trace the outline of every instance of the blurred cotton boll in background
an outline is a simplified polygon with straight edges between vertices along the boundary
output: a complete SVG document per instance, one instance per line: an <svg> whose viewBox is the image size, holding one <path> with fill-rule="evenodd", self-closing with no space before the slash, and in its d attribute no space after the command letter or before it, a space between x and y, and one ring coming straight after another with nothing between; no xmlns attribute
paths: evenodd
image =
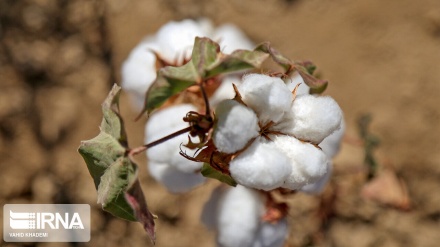
<svg viewBox="0 0 440 247"><path fill-rule="evenodd" d="M190 58L195 37L207 37L219 42L222 52L229 53L237 49L245 49L249 50L253 49L253 44L238 27L231 24L225 24L216 29L208 19L202 19L198 21L186 19L178 22L174 21L169 22L160 28L156 34L149 35L132 50L127 59L123 63L121 72L122 80L121 84L123 89L131 94L131 99L136 110L140 110L143 106L146 91L156 78L156 58L153 51L157 54L170 65L181 65ZM215 96L218 98L223 94Z"/></svg>

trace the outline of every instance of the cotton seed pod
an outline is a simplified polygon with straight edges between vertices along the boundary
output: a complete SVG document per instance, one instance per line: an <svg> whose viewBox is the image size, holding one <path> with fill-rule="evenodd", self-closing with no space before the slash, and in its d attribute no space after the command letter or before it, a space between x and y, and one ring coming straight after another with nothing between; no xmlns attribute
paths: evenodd
<svg viewBox="0 0 440 247"><path fill-rule="evenodd" d="M248 187L264 190L268 191L277 188L281 186L291 173L292 167L287 156L277 148L273 142L269 142L260 137L249 147L230 162L230 169L231 175L238 183Z"/></svg>
<svg viewBox="0 0 440 247"><path fill-rule="evenodd" d="M313 143L318 144L325 138L335 131L340 128L342 117L342 111L334 99L328 96L300 95L294 100L290 111L285 118L288 124L284 125L282 131L287 134L291 134L300 139L305 141L309 141Z"/></svg>
<svg viewBox="0 0 440 247"><path fill-rule="evenodd" d="M157 34L157 41L160 46L160 53L166 60L173 61L177 58L179 58L179 61L183 61L183 58L190 58L195 38L208 36L208 34L204 32L203 28L196 22L192 20L187 19L179 22L170 22L161 27Z"/></svg>
<svg viewBox="0 0 440 247"><path fill-rule="evenodd" d="M218 228L217 242L219 246L226 247L250 247L255 239L255 235L258 229L260 216L263 214L264 207L263 200L258 192L239 185L237 187L231 188L226 192L224 194L220 200L218 210Z"/></svg>
<svg viewBox="0 0 440 247"><path fill-rule="evenodd" d="M184 193L189 191L193 188L199 185L205 181L205 177L204 177L199 173L187 173L180 171L174 167L169 165L150 161L147 166L150 174L154 179L164 185L170 192L175 193Z"/></svg>
<svg viewBox="0 0 440 247"><path fill-rule="evenodd" d="M272 139L277 148L289 158L291 168L291 172L282 186L289 189L296 190L307 184L314 183L326 174L328 163L328 158L321 150L311 144L302 142L292 137L284 135L279 135L275 136L271 136Z"/></svg>
<svg viewBox="0 0 440 247"><path fill-rule="evenodd" d="M259 74L250 74L243 77L242 83L238 85L238 90L242 97L243 102L251 108L257 113L261 125L263 125L271 121L275 123L282 119L285 112L289 111L293 99L292 94L284 83L280 78Z"/></svg>
<svg viewBox="0 0 440 247"><path fill-rule="evenodd" d="M145 131L146 135L145 142L148 143L159 139L179 130L189 126L186 122L183 121L183 117L190 111L195 111L196 109L193 105L187 104L183 104L170 107L157 112L151 116L148 122L147 122ZM153 147L147 149L147 156L150 161L171 165L182 172L192 173L201 168L202 164L201 162L194 162L182 157L179 153L181 150L190 155L194 154L194 150L189 150L181 144L187 143L188 139L187 135L183 134Z"/></svg>
<svg viewBox="0 0 440 247"><path fill-rule="evenodd" d="M284 218L275 223L266 222L262 222L260 226L256 235L256 239L254 241L252 247L280 247L284 246L285 241L288 234L288 223L286 218Z"/></svg>
<svg viewBox="0 0 440 247"><path fill-rule="evenodd" d="M214 143L218 150L225 153L233 153L245 147L245 146L250 140L258 135L258 130L259 130L257 117L252 110L233 100L225 100L218 105L215 111L217 122L214 128L213 137Z"/></svg>
<svg viewBox="0 0 440 247"><path fill-rule="evenodd" d="M147 90L156 78L156 70L155 65L156 59L154 55L150 50L158 49L158 47L151 38L142 42L137 46L133 49L128 57L124 62L122 66L121 74L122 80L121 85L123 89L127 91L134 96L132 100L133 100L134 105L140 109L143 105L145 95Z"/></svg>

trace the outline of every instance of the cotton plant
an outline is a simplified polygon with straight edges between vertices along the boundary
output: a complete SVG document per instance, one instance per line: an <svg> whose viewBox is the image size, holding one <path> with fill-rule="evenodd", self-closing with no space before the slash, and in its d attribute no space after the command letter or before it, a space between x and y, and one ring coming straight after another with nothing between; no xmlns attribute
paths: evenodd
<svg viewBox="0 0 440 247"><path fill-rule="evenodd" d="M224 184L214 191L204 209L201 220L217 233L217 246L234 246L271 247L282 246L288 233L287 214L289 205L275 199L274 193L286 194L290 191L297 192L320 193L331 175L331 158L337 153L344 129L343 114L335 99L320 94L326 89L328 82L314 77L316 66L308 61L293 61L285 57L266 42L250 50L251 43L236 27L228 25L215 29L206 20L197 22L186 20L167 24L154 35L148 37L135 48L123 66L122 77L122 86L138 102L142 102L140 117L147 114L148 120L145 129L145 145L129 148L123 122L118 109L118 100L121 88L115 85L102 106L104 116L98 136L81 144L79 151L85 161L94 180L98 195L98 203L102 204L103 209L123 219L140 222L153 242L155 241L155 217L148 209L137 174L138 168L132 157L146 150L149 174L168 188L171 193L182 193L200 185L208 178L219 180ZM262 73L261 66L270 57L282 70Z"/></svg>

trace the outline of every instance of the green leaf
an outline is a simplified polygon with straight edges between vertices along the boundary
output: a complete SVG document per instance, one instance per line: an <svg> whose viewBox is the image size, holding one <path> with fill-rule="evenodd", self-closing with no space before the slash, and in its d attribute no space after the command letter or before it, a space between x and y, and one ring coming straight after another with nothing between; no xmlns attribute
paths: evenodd
<svg viewBox="0 0 440 247"><path fill-rule="evenodd" d="M234 186L234 188L237 184L237 182L229 175L223 173L217 170L212 167L207 163L204 163L204 164L201 170L201 174L206 177L216 179L231 186Z"/></svg>
<svg viewBox="0 0 440 247"><path fill-rule="evenodd" d="M101 132L95 138L82 142L78 150L87 164L88 169L94 181L98 194L98 201L102 206L104 210L120 218L131 221L138 221L142 223L147 233L154 243L155 238L154 229L154 217L148 209L137 176L137 165L128 157L127 140L123 122L119 114L118 101L121 88L115 85L102 105L103 119L100 128Z"/></svg>
<svg viewBox="0 0 440 247"><path fill-rule="evenodd" d="M254 51L238 50L229 55L221 52L218 44L207 38L196 37L192 53L191 60L183 66L177 67L168 66L159 70L156 79L147 91L143 110L137 118L146 112L149 114L163 104L171 97L185 90L189 87L210 78L221 74L234 72L246 69L250 69L259 67L269 55L260 51Z"/></svg>
<svg viewBox="0 0 440 247"><path fill-rule="evenodd" d="M308 73L305 68L298 68L297 70L300 76L301 76L307 86L308 85L310 88L309 94L320 94L323 92L324 92L328 85L328 81L326 80L321 80L316 78L309 74Z"/></svg>
<svg viewBox="0 0 440 247"><path fill-rule="evenodd" d="M259 45L253 50L258 51L260 51L269 54L274 61L286 70L286 73L289 73L292 69L294 64L291 60L284 56L271 46L269 42L264 42Z"/></svg>

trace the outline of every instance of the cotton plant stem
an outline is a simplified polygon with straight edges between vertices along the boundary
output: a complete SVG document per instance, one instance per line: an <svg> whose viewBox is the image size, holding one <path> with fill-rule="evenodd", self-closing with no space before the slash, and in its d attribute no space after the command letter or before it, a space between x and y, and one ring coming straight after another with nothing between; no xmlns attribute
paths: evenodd
<svg viewBox="0 0 440 247"><path fill-rule="evenodd" d="M190 126L186 128L185 128L168 135L150 143L128 150L128 154L129 156L133 156L138 154L150 148L160 144L164 142L180 135L191 131L192 127Z"/></svg>

